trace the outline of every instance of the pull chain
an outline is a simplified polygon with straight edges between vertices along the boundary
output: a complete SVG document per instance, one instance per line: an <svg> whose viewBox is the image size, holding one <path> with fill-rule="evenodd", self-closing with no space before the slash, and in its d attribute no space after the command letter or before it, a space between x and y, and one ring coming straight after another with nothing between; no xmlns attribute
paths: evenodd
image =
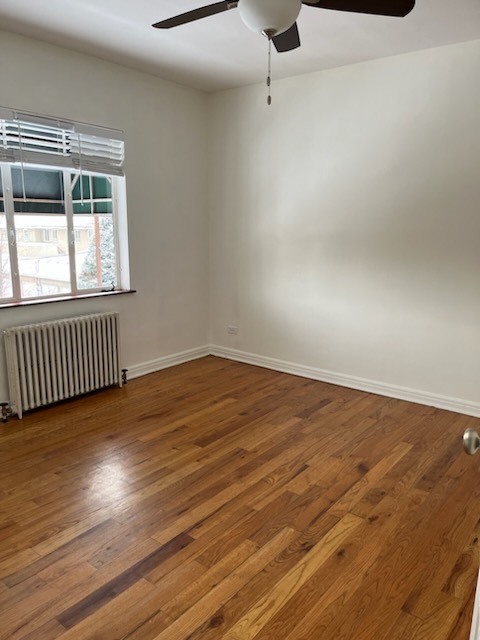
<svg viewBox="0 0 480 640"><path fill-rule="evenodd" d="M268 36L268 64L267 79L266 83L268 88L267 105L271 106L271 46L272 40L271 36Z"/></svg>

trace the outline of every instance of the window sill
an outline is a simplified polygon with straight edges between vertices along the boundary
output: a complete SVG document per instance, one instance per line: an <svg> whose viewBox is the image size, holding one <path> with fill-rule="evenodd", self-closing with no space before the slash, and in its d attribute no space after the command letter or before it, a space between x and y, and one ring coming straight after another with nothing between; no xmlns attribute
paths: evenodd
<svg viewBox="0 0 480 640"><path fill-rule="evenodd" d="M81 294L39 299L25 300L17 302L0 303L0 309L9 308L14 308L50 303L78 300L82 300L99 297L111 296L134 293L137 291L133 289L118 289L120 290L108 291L100 291L92 293Z"/></svg>

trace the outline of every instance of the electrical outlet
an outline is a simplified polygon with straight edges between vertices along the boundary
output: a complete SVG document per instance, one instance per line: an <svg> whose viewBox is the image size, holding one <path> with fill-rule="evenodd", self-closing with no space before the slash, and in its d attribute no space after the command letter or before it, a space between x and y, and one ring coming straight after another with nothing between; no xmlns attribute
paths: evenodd
<svg viewBox="0 0 480 640"><path fill-rule="evenodd" d="M239 331L238 326L234 325L228 325L227 328L227 333L230 334L234 335L238 335Z"/></svg>

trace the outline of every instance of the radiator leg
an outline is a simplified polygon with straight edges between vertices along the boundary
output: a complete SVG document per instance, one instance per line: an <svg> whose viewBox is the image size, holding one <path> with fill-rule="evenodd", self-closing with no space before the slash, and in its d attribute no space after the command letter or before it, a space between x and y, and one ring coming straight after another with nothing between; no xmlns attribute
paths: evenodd
<svg viewBox="0 0 480 640"><path fill-rule="evenodd" d="M5 423L6 422L7 422L9 417L13 416L12 410L9 406L9 402L1 402L0 405L1 409L0 410L1 422Z"/></svg>
<svg viewBox="0 0 480 640"><path fill-rule="evenodd" d="M126 368L122 369L122 384L125 385L127 384L127 375L128 369L124 369Z"/></svg>

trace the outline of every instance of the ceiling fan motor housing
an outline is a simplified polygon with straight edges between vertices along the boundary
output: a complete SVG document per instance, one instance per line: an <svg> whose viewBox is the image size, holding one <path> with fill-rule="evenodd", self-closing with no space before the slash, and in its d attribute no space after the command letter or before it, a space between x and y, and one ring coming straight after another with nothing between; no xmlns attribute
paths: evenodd
<svg viewBox="0 0 480 640"><path fill-rule="evenodd" d="M301 0L239 0L238 5L238 9L241 17L246 26L250 29L261 34L272 36L280 34L286 31L295 23L301 8Z"/></svg>

